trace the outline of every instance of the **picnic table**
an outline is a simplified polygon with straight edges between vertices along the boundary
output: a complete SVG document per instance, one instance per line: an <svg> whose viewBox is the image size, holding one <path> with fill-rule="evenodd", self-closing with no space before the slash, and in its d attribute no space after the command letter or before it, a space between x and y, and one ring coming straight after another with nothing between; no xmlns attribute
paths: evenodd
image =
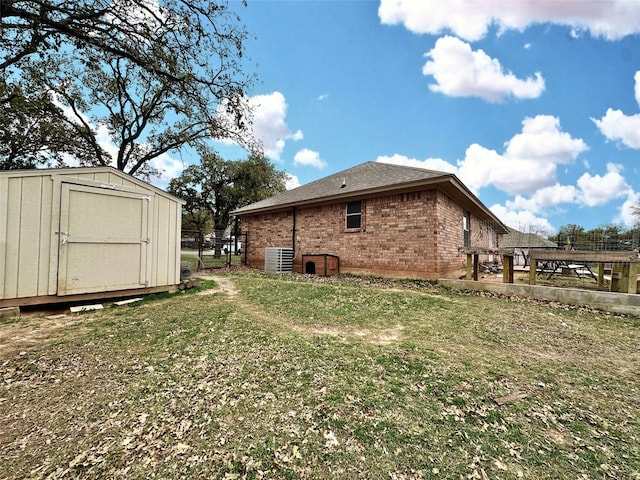
<svg viewBox="0 0 640 480"><path fill-rule="evenodd" d="M614 265L616 271L611 275L610 291L620 291L626 293L638 293L638 273L640 273L640 258L636 252L573 251L567 251L547 249L533 251L530 258L530 270L529 283L535 286L536 278L539 274L538 265L542 266L542 271L548 274L550 279L556 273L559 264L563 263L579 277L588 276L595 279L600 287L604 282L604 263L610 263ZM589 267L589 263L598 263L599 267L597 276Z"/></svg>
<svg viewBox="0 0 640 480"><path fill-rule="evenodd" d="M575 274L579 278L591 278L597 283L599 279L588 264L578 264L568 263L563 260L550 260L541 263L540 267L537 273L538 276L544 273L547 273L547 281L560 272L565 275L568 272Z"/></svg>

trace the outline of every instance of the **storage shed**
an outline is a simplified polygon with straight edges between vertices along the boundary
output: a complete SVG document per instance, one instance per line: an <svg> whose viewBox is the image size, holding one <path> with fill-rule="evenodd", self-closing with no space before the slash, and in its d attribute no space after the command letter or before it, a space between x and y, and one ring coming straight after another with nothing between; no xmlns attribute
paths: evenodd
<svg viewBox="0 0 640 480"><path fill-rule="evenodd" d="M182 201L161 190L111 167L84 167L76 168L11 171L0 172L0 307L62 302L148 293L171 290L180 282L180 234Z"/></svg>

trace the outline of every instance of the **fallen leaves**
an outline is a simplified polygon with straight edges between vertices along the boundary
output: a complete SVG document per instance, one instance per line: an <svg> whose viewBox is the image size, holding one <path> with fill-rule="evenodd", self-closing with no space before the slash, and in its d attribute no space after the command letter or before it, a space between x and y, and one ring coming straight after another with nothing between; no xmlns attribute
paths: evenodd
<svg viewBox="0 0 640 480"><path fill-rule="evenodd" d="M638 469L637 346L636 326L611 317L595 318L586 313L577 322L564 310L548 316L550 306L526 305L526 312L501 299L443 295L434 285L410 285L410 292L355 280L321 282L321 289L310 279L267 279L257 276L239 281L237 296L187 297L100 314L52 344L20 348L0 361L0 455L3 459L1 476L39 478L273 478L368 478L415 479L436 477L498 480L502 478L552 478L557 468L574 477L632 478Z"/></svg>
<svg viewBox="0 0 640 480"><path fill-rule="evenodd" d="M324 431L322 434L324 439L325 439L325 448L329 450L333 449L339 445L339 442L334 432L329 430L328 431Z"/></svg>
<svg viewBox="0 0 640 480"><path fill-rule="evenodd" d="M530 396L529 392L522 391L518 391L508 395L500 397L495 399L495 402L500 406L515 402L526 398Z"/></svg>

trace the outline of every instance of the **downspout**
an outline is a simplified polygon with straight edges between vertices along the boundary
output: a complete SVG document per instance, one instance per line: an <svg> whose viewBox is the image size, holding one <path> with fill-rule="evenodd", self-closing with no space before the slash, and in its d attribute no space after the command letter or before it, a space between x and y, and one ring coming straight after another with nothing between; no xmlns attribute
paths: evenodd
<svg viewBox="0 0 640 480"><path fill-rule="evenodd" d="M294 252L294 259L296 255L296 209L295 205L292 209L292 248Z"/></svg>

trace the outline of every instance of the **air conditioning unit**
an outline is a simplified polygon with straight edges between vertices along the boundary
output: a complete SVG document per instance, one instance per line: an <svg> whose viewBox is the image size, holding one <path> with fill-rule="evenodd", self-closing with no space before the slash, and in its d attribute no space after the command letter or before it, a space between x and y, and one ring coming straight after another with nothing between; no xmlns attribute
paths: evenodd
<svg viewBox="0 0 640 480"><path fill-rule="evenodd" d="M293 267L294 252L292 248L270 247L265 248L265 273L278 274L291 272Z"/></svg>

